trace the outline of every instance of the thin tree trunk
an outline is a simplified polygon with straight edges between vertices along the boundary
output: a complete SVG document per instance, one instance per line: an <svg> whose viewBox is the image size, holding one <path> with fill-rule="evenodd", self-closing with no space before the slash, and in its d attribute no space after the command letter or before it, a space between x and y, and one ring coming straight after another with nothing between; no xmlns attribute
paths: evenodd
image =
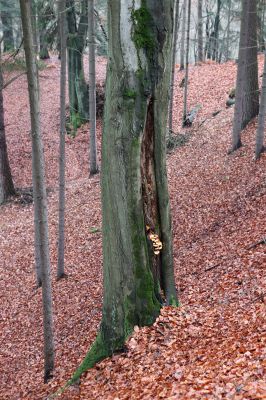
<svg viewBox="0 0 266 400"><path fill-rule="evenodd" d="M175 66L176 56L177 40L178 36L179 24L179 0L176 0L175 5L175 21L174 28L173 43L172 64L171 78L170 91L169 112L169 134L171 135L173 131L173 108L174 92L175 74L176 64Z"/></svg>
<svg viewBox="0 0 266 400"><path fill-rule="evenodd" d="M261 96L259 113L258 120L258 125L257 129L256 142L255 157L257 160L264 149L264 132L265 126L266 104L266 50L264 53L264 67L262 85L262 89Z"/></svg>
<svg viewBox="0 0 266 400"><path fill-rule="evenodd" d="M202 0L198 0L198 9L197 7L198 13L198 60L199 62L203 62L203 27L202 8Z"/></svg>
<svg viewBox="0 0 266 400"><path fill-rule="evenodd" d="M65 143L66 121L66 62L67 64L66 55L66 0L60 0L58 6L60 34L60 40L61 48L60 52L61 56L60 85L60 137L59 160L59 221L58 244L58 254L57 277L59 280L65 276L64 267L65 234Z"/></svg>
<svg viewBox="0 0 266 400"><path fill-rule="evenodd" d="M36 0L30 0L31 6L31 20L33 36L33 45L36 56L38 53L38 47L37 22L37 9Z"/></svg>
<svg viewBox="0 0 266 400"><path fill-rule="evenodd" d="M9 197L15 194L15 190L12 178L11 171L9 163L7 148L5 132L4 115L3 90L4 85L1 61L1 51L0 53L0 205L4 203Z"/></svg>
<svg viewBox="0 0 266 400"><path fill-rule="evenodd" d="M185 42L186 26L187 0L183 0L182 13L183 16L182 20L181 35L181 39L180 56L180 71L184 69L185 50Z"/></svg>
<svg viewBox="0 0 266 400"><path fill-rule="evenodd" d="M47 195L46 193L43 148L40 127L39 89L37 63L34 49L31 19L31 13L30 0L20 0L21 15L24 40L24 45L27 69L28 84L31 119L32 157L32 164L34 207L36 208L35 217L35 234L39 243L36 243L39 248L38 252L40 260L42 283L43 324L44 338L44 378L45 382L52 376L52 372L54 368L54 351L53 330L52 307L52 294L50 274L49 240L48 235Z"/></svg>
<svg viewBox="0 0 266 400"><path fill-rule="evenodd" d="M227 29L226 47L226 60L227 62L230 58L230 36L231 18L231 0L229 0L228 9Z"/></svg>
<svg viewBox="0 0 266 400"><path fill-rule="evenodd" d="M94 175L98 172L97 151L96 125L96 84L95 61L95 30L94 7L94 0L89 0L88 15L88 26L89 48L89 104L90 126L90 175Z"/></svg>
<svg viewBox="0 0 266 400"><path fill-rule="evenodd" d="M213 44L212 55L212 60L218 61L219 47L219 34L220 16L221 4L221 0L217 0L217 10L214 23L214 29L212 39Z"/></svg>
<svg viewBox="0 0 266 400"><path fill-rule="evenodd" d="M140 326L152 324L158 315L162 302L162 291L167 304L177 304L173 270L172 246L170 212L166 173L165 138L167 123L168 94L170 80L172 49L172 44L174 1L159 1L149 0L137 9L134 0L109 1L109 61L107 74L102 156L102 194L103 228L104 286L103 314L99 334L81 366L74 375L72 381L76 380L81 373L101 359L123 348L126 339L136 325Z"/></svg>
<svg viewBox="0 0 266 400"><path fill-rule="evenodd" d="M187 103L188 87L188 83L189 63L189 51L190 31L190 24L191 4L191 0L188 0L188 5L187 24L186 44L186 59L185 78L184 97L183 119L183 126L185 126L185 124L187 116Z"/></svg>
<svg viewBox="0 0 266 400"><path fill-rule="evenodd" d="M1 13L2 28L3 32L3 36L4 52L14 49L14 43L13 26L13 22L11 5L7 2L5 2L2 0L0 4L1 8L2 8Z"/></svg>
<svg viewBox="0 0 266 400"><path fill-rule="evenodd" d="M250 121L253 118L258 114L259 108L258 81L257 45L257 30L256 3L252 0L242 0L242 10L239 51L236 90L236 96L233 127L232 134L232 146L229 153L233 152L241 146L241 132Z"/></svg>

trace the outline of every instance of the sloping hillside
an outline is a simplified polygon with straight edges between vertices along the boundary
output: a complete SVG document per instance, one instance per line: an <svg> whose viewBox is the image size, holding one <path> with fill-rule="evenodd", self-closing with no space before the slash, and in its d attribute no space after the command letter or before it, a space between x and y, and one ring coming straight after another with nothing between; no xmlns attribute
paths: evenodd
<svg viewBox="0 0 266 400"><path fill-rule="evenodd" d="M253 160L256 120L249 125L243 135L243 147L234 154L227 156L232 126L233 110L224 108L227 94L234 85L236 66L232 63L218 65L210 63L191 68L189 108L198 104L202 107L192 128L182 132L190 137L185 146L177 148L168 156L169 185L172 204L176 281L182 306L178 308L165 308L153 327L140 329L136 326L134 335L128 342L128 352L115 355L99 364L82 378L79 386L70 388L60 397L66 399L250 399L266 399L266 245L257 243L266 237L265 227L266 211L266 153L256 164ZM49 216L53 278L56 348L56 364L55 377L47 386L42 383L42 337L41 292L35 290L32 205L8 204L0 208L0 297L1 305L0 334L1 341L0 360L0 399L43 399L60 387L71 375L94 339L100 319L101 307L101 224L99 176L89 179L88 174L88 133L85 125L75 139L67 138L67 177L66 266L68 278L57 283L55 279L57 227L57 170L59 115L59 65L55 62L53 67L42 71L41 85L42 95L42 120L49 191ZM31 187L29 120L25 76L10 85L5 95L7 134L11 165L17 187ZM178 73L176 79L175 118L175 132L181 131L182 90L179 85L183 75ZM105 61L100 59L98 79L102 79ZM98 136L100 149L101 124L98 120ZM218 110L222 110L215 118L211 114Z"/></svg>

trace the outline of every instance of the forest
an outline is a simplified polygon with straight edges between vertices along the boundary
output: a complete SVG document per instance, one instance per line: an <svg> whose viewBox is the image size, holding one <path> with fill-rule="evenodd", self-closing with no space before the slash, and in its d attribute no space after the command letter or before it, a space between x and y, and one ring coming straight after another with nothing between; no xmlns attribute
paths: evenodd
<svg viewBox="0 0 266 400"><path fill-rule="evenodd" d="M266 0L0 0L0 361L0 400L95 400L167 399L172 400L266 400L266 154L265 131L266 101Z"/></svg>

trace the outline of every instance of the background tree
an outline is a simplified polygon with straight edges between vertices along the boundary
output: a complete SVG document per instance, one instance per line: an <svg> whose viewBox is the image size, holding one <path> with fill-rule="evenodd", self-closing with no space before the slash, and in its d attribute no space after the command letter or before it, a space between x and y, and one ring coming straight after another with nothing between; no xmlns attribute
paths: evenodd
<svg viewBox="0 0 266 400"><path fill-rule="evenodd" d="M3 44L4 52L12 50L15 46L14 42L13 21L14 1L12 0L1 0L0 3L0 12L2 25L3 37Z"/></svg>
<svg viewBox="0 0 266 400"><path fill-rule="evenodd" d="M88 0L81 0L79 22L77 19L77 5L74 0L67 0L67 13L68 35L67 45L68 55L68 82L69 94L70 116L73 127L76 128L83 122L87 121L89 118L89 106L87 85L84 78L83 61L83 53L86 43L88 24Z"/></svg>
<svg viewBox="0 0 266 400"><path fill-rule="evenodd" d="M186 23L187 5L187 0L183 0L182 11L182 18L181 35L180 54L180 70L182 70L184 69L185 51L185 41L186 27Z"/></svg>
<svg viewBox="0 0 266 400"><path fill-rule="evenodd" d="M235 150L241 146L241 132L251 119L257 115L259 110L258 74L257 49L257 23L256 2L252 0L242 0L242 9L239 50L237 76L236 89L236 95L233 126L232 139L232 147L230 152Z"/></svg>
<svg viewBox="0 0 266 400"><path fill-rule="evenodd" d="M187 104L188 86L188 82L189 62L189 55L190 35L190 27L191 7L191 0L188 0L187 22L186 41L186 58L185 77L184 95L183 110L183 126L187 125L186 124L187 114Z"/></svg>
<svg viewBox="0 0 266 400"><path fill-rule="evenodd" d="M97 152L96 129L96 83L95 60L95 30L94 7L94 0L89 0L88 12L89 22L88 36L89 44L89 99L90 129L90 174L92 175L98 173Z"/></svg>
<svg viewBox="0 0 266 400"><path fill-rule="evenodd" d="M202 7L202 0L198 0L197 6L198 20L198 61L201 62L203 61L203 26Z"/></svg>
<svg viewBox="0 0 266 400"><path fill-rule="evenodd" d="M264 53L264 69L263 74L262 87L260 105L258 120L258 125L257 129L256 142L255 157L257 160L260 156L260 155L264 150L264 133L265 125L266 103L266 50Z"/></svg>
<svg viewBox="0 0 266 400"><path fill-rule="evenodd" d="M59 158L59 221L58 244L58 254L57 277L59 280L65 276L64 267L65 229L65 144L66 122L66 63L67 65L66 55L66 0L60 0L58 4L59 21L60 31L60 42L61 48L60 52L61 56L60 83L60 135Z"/></svg>
<svg viewBox="0 0 266 400"><path fill-rule="evenodd" d="M40 127L40 117L38 71L37 67L36 56L34 49L33 36L31 18L31 7L30 0L20 0L21 15L24 41L24 45L27 69L27 73L29 96L31 119L32 157L32 169L33 191L35 214L34 222L35 228L35 240L36 258L39 257L41 274L43 314L44 348L44 380L46 381L51 377L54 366L54 351L53 330L52 307L49 246L47 208L47 198L45 182L44 163L43 147L42 143Z"/></svg>
<svg viewBox="0 0 266 400"><path fill-rule="evenodd" d="M4 115L4 109L3 92L4 84L2 68L1 51L0 52L0 204L4 203L10 196L15 194L15 190L11 173L8 156L6 140L5 132Z"/></svg>
<svg viewBox="0 0 266 400"><path fill-rule="evenodd" d="M153 324L163 303L177 304L173 268L172 243L169 200L166 173L165 137L167 122L168 93L171 67L174 1L147 0L137 8L133 0L122 1L109 1L109 61L107 75L102 157L102 200L103 224L104 288L103 314L100 330L95 342L82 365L73 377L73 381L86 369L92 366L99 360L122 348L126 339L136 325L140 326Z"/></svg>

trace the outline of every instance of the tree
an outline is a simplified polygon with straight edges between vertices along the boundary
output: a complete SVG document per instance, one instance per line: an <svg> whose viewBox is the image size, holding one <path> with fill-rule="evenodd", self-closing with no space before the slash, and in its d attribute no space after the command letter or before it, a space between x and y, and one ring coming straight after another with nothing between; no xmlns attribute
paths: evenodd
<svg viewBox="0 0 266 400"><path fill-rule="evenodd" d="M101 359L123 348L126 339L136 325L140 326L152 324L159 313L162 304L177 304L173 267L171 226L168 190L167 186L165 137L167 124L168 95L171 66L174 0L163 1L151 0L142 1L140 7L132 0L110 1L108 2L109 12L109 61L107 74L102 156L102 201L103 225L104 289L103 314L99 333L92 347L81 366L74 375L70 383L76 380L81 373Z"/></svg>
<svg viewBox="0 0 266 400"><path fill-rule="evenodd" d="M3 90L4 86L1 57L0 56L0 204L2 204L11 196L15 194L15 190L12 177L9 163L5 133L4 114ZM1 51L0 55L1 56Z"/></svg>
<svg viewBox="0 0 266 400"><path fill-rule="evenodd" d="M190 32L190 28L191 0L188 0L188 6L187 23L186 42L186 57L185 76L185 80L184 95L183 114L183 126L187 125L186 124L187 114L187 104L188 86L188 82L189 62L189 52Z"/></svg>
<svg viewBox="0 0 266 400"><path fill-rule="evenodd" d="M203 55L203 26L202 7L202 0L198 0L198 5L197 9L198 15L198 61L201 62L202 62L204 58Z"/></svg>
<svg viewBox="0 0 266 400"><path fill-rule="evenodd" d="M14 5L12 0L1 0L0 2L2 27L3 31L3 36L4 52L12 50L15 46L14 45L13 24L13 20L12 11Z"/></svg>
<svg viewBox="0 0 266 400"><path fill-rule="evenodd" d="M214 27L213 31L211 35L211 40L212 56L212 60L214 60L218 61L219 47L219 34L220 18L221 4L221 0L217 0L217 9L214 22Z"/></svg>
<svg viewBox="0 0 266 400"><path fill-rule="evenodd" d="M258 120L258 125L257 129L256 142L255 157L257 160L260 156L260 155L264 150L264 133L265 125L266 105L266 50L264 53L264 67L262 85L262 91L261 96L259 113Z"/></svg>
<svg viewBox="0 0 266 400"><path fill-rule="evenodd" d="M61 59L60 82L60 133L59 166L59 221L58 244L58 254L57 277L59 280L65 276L64 269L64 259L65 237L65 143L66 121L66 62L67 64L66 57L66 0L60 0L58 6L60 33L60 44L61 48L60 51Z"/></svg>
<svg viewBox="0 0 266 400"><path fill-rule="evenodd" d="M170 91L169 112L169 134L171 135L173 131L173 108L174 92L175 72L176 53L179 22L179 0L175 0L175 22L174 26L173 45L172 61L171 80Z"/></svg>
<svg viewBox="0 0 266 400"><path fill-rule="evenodd" d="M40 117L38 72L36 58L36 54L34 50L33 36L31 18L31 7L30 0L20 0L21 15L24 40L24 46L26 62L31 119L32 158L32 170L34 210L35 244L35 257L40 264L42 290L44 345L44 380L46 381L51 377L54 366L54 350L53 331L52 308L49 247L47 205L47 198L45 182L44 163L43 148L40 127Z"/></svg>
<svg viewBox="0 0 266 400"><path fill-rule="evenodd" d="M75 130L82 122L88 121L89 115L88 91L84 76L83 63L83 53L86 42L87 31L88 27L88 0L81 0L81 5L79 22L77 22L75 2L74 0L67 0L67 13L68 35L67 45L68 51L68 82L69 92L70 114L71 122Z"/></svg>
<svg viewBox="0 0 266 400"><path fill-rule="evenodd" d="M184 70L184 66L185 50L185 40L186 26L187 0L183 0L182 13L182 22L181 33L181 37L180 56L180 70Z"/></svg>
<svg viewBox="0 0 266 400"><path fill-rule="evenodd" d="M250 120L258 114L259 108L258 74L257 51L257 25L256 2L252 0L242 0L242 8L239 50L236 89L236 95L234 117L232 136L232 147L230 152L234 151L241 146L241 130L248 124Z"/></svg>
<svg viewBox="0 0 266 400"><path fill-rule="evenodd" d="M88 24L89 28L88 31L89 35L89 104L90 126L90 174L92 175L98 173L97 152L96 129L96 83L95 60L95 30L94 7L94 0L89 0L88 14L89 20Z"/></svg>

